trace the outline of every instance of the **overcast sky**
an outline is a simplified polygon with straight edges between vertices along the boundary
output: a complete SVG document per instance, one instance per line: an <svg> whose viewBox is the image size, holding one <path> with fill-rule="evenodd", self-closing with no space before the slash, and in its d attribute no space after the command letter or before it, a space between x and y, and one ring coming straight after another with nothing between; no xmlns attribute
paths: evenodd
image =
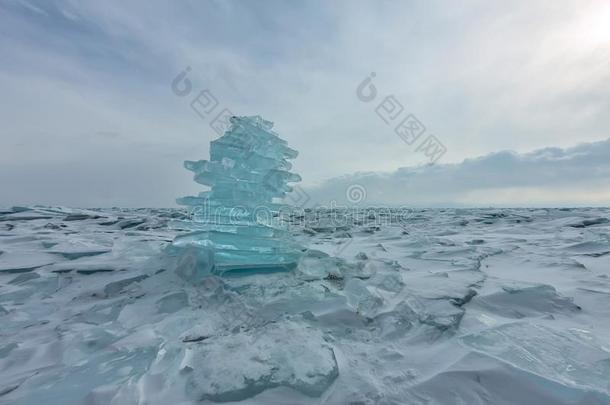
<svg viewBox="0 0 610 405"><path fill-rule="evenodd" d="M610 145L604 141L610 137L610 3L606 1L352 1L52 1L0 0L0 205L43 204L78 206L173 206L176 197L200 191L181 161L208 158L208 142L218 136L209 124L224 107L237 115L263 115L300 155L294 164L313 203L342 197L352 183L366 188L369 203L437 205L610 205ZM395 126L410 113L426 128L424 133L410 144L395 133ZM214 111L201 117L189 105L204 88L219 102ZM446 150L433 166L421 147L431 134ZM171 81L188 66L191 90L179 96ZM357 95L357 87L374 71L375 77L362 89L376 94L373 100ZM388 102L377 108L390 95L395 109L387 114Z"/></svg>

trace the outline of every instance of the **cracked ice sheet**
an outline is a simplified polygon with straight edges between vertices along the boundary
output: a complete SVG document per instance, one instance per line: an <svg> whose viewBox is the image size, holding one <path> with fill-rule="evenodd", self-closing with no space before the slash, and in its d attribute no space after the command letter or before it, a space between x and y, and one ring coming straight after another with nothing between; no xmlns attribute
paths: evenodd
<svg viewBox="0 0 610 405"><path fill-rule="evenodd" d="M174 274L174 264L161 251L180 231L171 225L185 216L178 210L81 210L58 207L4 209L0 213L0 263L6 271L0 273L0 404L201 403L224 400L245 404L362 404L529 403L610 403L606 378L610 344L610 285L608 272L610 243L609 209L549 210L418 210L406 221L379 226L366 220L358 225L334 229L299 226L292 231L305 246L320 251L308 253L294 272L222 279L211 278L194 287Z"/></svg>

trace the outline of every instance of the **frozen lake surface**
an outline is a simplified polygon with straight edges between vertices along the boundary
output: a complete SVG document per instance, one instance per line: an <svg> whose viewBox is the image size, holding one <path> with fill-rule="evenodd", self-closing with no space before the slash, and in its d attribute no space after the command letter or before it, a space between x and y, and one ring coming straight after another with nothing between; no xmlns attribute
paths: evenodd
<svg viewBox="0 0 610 405"><path fill-rule="evenodd" d="M610 209L473 209L417 210L397 221L388 210L371 211L338 223L328 220L328 211L307 212L290 227L296 239L308 249L295 271L228 278L209 277L196 286L175 274L189 262L166 256L164 249L181 231L182 210L83 210L49 207L0 209L0 404L182 404L220 402L258 404L610 404Z"/></svg>

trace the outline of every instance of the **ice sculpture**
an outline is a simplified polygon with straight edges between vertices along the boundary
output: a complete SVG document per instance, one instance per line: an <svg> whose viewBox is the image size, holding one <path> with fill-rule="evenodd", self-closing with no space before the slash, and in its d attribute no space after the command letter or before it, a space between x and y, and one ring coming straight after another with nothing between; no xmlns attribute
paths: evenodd
<svg viewBox="0 0 610 405"><path fill-rule="evenodd" d="M219 275L290 270L295 266L301 254L301 248L291 240L289 232L281 226L281 212L287 205L276 202L293 189L287 183L301 181L300 176L289 171L293 165L287 160L296 158L297 152L289 147L272 129L273 123L258 116L246 117L232 116L230 120L231 125L224 135L210 143L210 160L185 161L185 167L194 172L194 181L210 187L209 191L200 192L198 196L178 198L177 203L191 207L192 219L184 224L191 232L177 237L170 248L180 255L177 271L186 278L197 279L211 273Z"/></svg>

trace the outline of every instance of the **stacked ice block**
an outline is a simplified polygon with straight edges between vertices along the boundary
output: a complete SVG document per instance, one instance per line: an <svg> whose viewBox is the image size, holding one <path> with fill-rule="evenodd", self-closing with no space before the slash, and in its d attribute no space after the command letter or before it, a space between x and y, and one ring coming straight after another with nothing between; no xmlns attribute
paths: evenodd
<svg viewBox="0 0 610 405"><path fill-rule="evenodd" d="M175 238L171 250L183 256L178 271L186 272L185 276L189 278L204 276L208 274L228 274L290 270L294 267L301 253L301 248L291 240L290 234L281 223L281 211L288 206L277 202L293 189L287 183L301 181L300 175L289 172L292 166L289 160L296 158L298 153L287 145L272 129L273 123L258 116L246 117L235 117L230 118L231 126L223 136L211 142L210 151L210 160L185 161L185 167L193 172L195 182L211 187L209 191L202 192L197 196L178 198L177 203L191 207L192 219L185 224L191 232Z"/></svg>

